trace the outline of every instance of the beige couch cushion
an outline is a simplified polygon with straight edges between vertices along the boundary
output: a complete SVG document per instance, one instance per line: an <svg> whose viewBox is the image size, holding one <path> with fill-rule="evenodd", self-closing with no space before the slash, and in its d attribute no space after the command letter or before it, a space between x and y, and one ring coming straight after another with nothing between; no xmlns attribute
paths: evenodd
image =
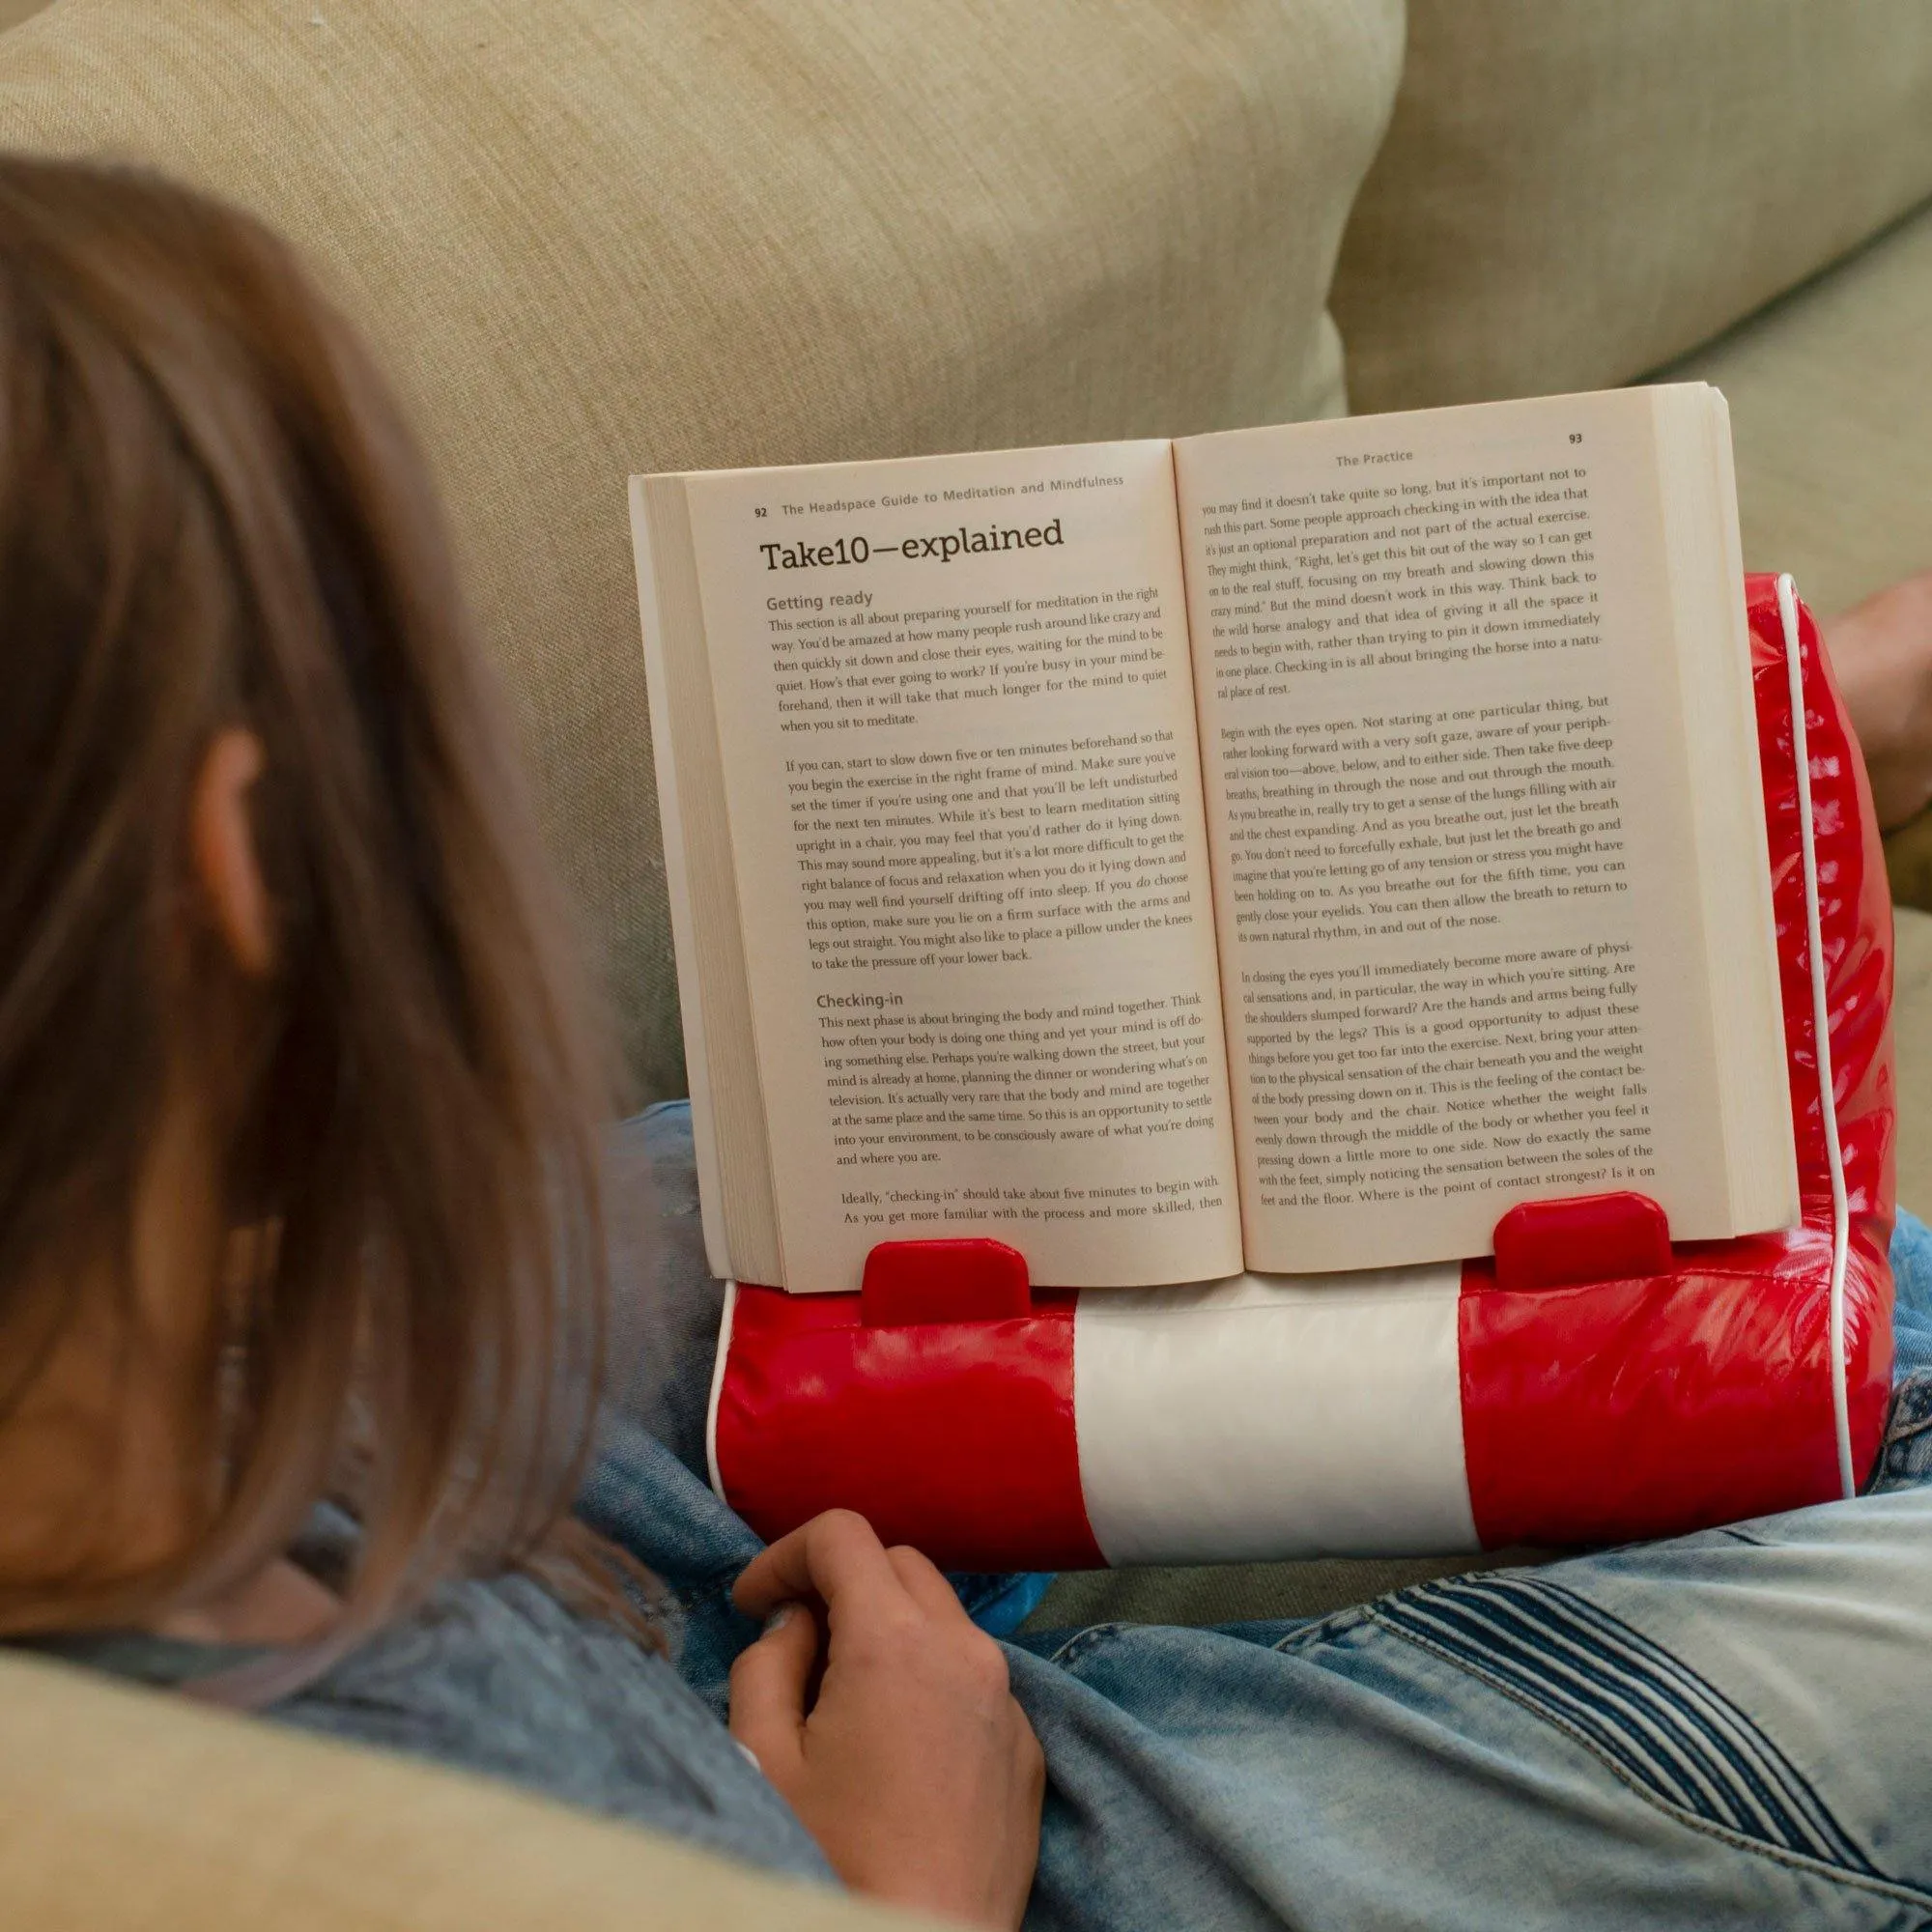
<svg viewBox="0 0 1932 1932"><path fill-rule="evenodd" d="M1903 576L1932 564L1932 213L1928 210L1664 373L1718 384L1730 399L1747 561L1752 569L1789 569L1816 610L1833 612Z"/></svg>
<svg viewBox="0 0 1932 1932"><path fill-rule="evenodd" d="M455 514L474 602L522 711L552 835L611 961L645 1092L684 1091L623 493L632 470L797 461L1194 430L1339 410L1340 346L1321 306L1343 220L1383 128L1401 58L1400 0L1232 0L1199 11L1157 0L65 0L0 41L0 143L151 160L258 209L305 245L382 347L424 430Z"/></svg>
<svg viewBox="0 0 1932 1932"><path fill-rule="evenodd" d="M1347 235L1332 300L1348 346L1352 405L1370 411L1609 385L1633 379L1707 339L1850 248L1932 192L1932 8L1918 0L1410 0L1408 56L1390 135L1368 178Z"/></svg>
<svg viewBox="0 0 1932 1932"><path fill-rule="evenodd" d="M654 1836L527 1798L508 1788L196 1708L174 1697L125 1689L67 1668L0 1653L0 1925L38 1932L743 1932L782 1927L787 1932L911 1932L929 1921L874 1909L814 1887L772 1881Z"/></svg>
<svg viewBox="0 0 1932 1932"><path fill-rule="evenodd" d="M1908 573L1932 567L1932 359L1924 348L1932 326L1932 209L1911 217L1856 255L1663 373L1709 380L1724 389L1731 404L1747 559L1752 569L1790 569L1815 609L1830 614ZM1932 907L1932 815L1924 815L1887 840L1893 895L1903 903ZM1901 1028L1912 1014L1903 987L1899 1007ZM1932 1006L1932 982L1911 996ZM1926 1062L1926 1092L1932 1094L1932 1061Z"/></svg>

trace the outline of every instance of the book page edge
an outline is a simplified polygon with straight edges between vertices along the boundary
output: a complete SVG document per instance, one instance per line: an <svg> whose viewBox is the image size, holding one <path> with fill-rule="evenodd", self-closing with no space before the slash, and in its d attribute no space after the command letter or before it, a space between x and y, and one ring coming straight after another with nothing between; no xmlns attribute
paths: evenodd
<svg viewBox="0 0 1932 1932"><path fill-rule="evenodd" d="M663 616L658 594L657 558L646 496L647 477L632 476L629 491L650 732L685 1053L701 1226L707 1264L714 1278L732 1274L723 1200L723 1173L717 1144L717 1122L709 1076L709 1048L700 978L696 970L696 926L689 881L684 820L671 736L668 674L657 640L662 634Z"/></svg>
<svg viewBox="0 0 1932 1932"><path fill-rule="evenodd" d="M1744 598L1744 565L1729 451L1728 408L1719 390L1702 383L1653 386L1650 393L1658 436L1660 484L1667 506L1692 487L1719 512L1727 551L1717 597L1685 606L1678 586L1684 554L1674 514L1665 514L1673 610L1693 624L1722 625L1730 660L1743 667L1717 702L1691 700L1690 683L1695 662L1680 647L1677 667L1695 820L1691 828L1723 1151L1728 1236L1797 1226L1801 1211L1770 873L1769 838L1764 817L1762 766L1750 673L1751 643ZM1716 964L1729 935L1747 924L1762 935L1743 982L1728 975L1720 986ZM1697 461L1695 476L1671 469L1664 458L1664 419L1678 418L1681 455ZM1738 826L1720 831L1719 817L1732 793L1751 800ZM1691 717L1722 728L1721 746L1689 740ZM1744 867L1728 864L1740 834L1751 849ZM1694 450L1688 433L1691 407L1697 413Z"/></svg>

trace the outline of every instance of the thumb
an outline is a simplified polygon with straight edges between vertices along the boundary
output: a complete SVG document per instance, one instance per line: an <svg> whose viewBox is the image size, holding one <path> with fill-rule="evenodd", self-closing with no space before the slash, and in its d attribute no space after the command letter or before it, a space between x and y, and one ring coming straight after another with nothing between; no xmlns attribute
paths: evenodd
<svg viewBox="0 0 1932 1932"><path fill-rule="evenodd" d="M817 1622L804 1605L782 1605L771 1617L761 1637L739 1656L730 1672L729 1725L731 1736L753 1752L768 1776L778 1781L800 1760L808 1691L820 1648Z"/></svg>

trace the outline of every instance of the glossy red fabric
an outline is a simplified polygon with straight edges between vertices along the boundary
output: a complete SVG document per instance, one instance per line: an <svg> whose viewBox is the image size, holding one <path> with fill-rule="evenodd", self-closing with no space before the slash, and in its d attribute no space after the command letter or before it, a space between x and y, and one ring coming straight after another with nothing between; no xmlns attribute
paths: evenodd
<svg viewBox="0 0 1932 1932"><path fill-rule="evenodd" d="M1473 1513L1484 1546L1609 1542L1658 1536L1831 1498L1840 1493L1828 1343L1832 1205L1819 1091L1786 653L1774 578L1750 577L1747 588L1804 1224L1789 1235L1678 1247L1670 1274L1526 1293L1498 1291L1489 1262L1467 1264L1460 1314L1465 1454ZM1801 609L1803 671L1836 1115L1850 1208L1845 1325L1855 1466L1862 1481L1877 1452L1889 1383L1894 1100L1889 1026L1892 952L1889 896L1865 773L1810 614Z"/></svg>
<svg viewBox="0 0 1932 1932"><path fill-rule="evenodd" d="M768 1288L745 1287L738 1292L715 1423L715 1453L725 1494L738 1513L768 1540L835 1505L864 1513L887 1543L913 1543L945 1567L972 1570L1090 1568L1103 1565L1082 1500L1073 1408L1073 1294L1038 1293L1029 1319L867 1327L858 1294L792 1296Z"/></svg>
<svg viewBox="0 0 1932 1932"><path fill-rule="evenodd" d="M1671 1271L1674 1265L1667 1218L1659 1204L1648 1196L1622 1190L1542 1202L1522 1202L1500 1216L1493 1233L1493 1275L1496 1285L1512 1292L1570 1286L1616 1277Z"/></svg>
<svg viewBox="0 0 1932 1932"><path fill-rule="evenodd" d="M920 1323L1022 1319L1031 1313L1030 1277L1025 1257L1006 1243L982 1238L880 1242L868 1253L861 1289L861 1316L868 1326L896 1326Z"/></svg>
<svg viewBox="0 0 1932 1932"><path fill-rule="evenodd" d="M1654 1537L1829 1498L1839 1491L1828 1344L1832 1206L1817 1083L1811 987L1785 653L1773 579L1752 577L1747 590L1804 1224L1788 1235L1676 1247L1668 1272L1577 1286L1499 1289L1489 1261L1465 1264L1459 1315L1464 1450L1474 1518L1482 1544L1575 1544ZM724 1494L758 1531L772 1537L832 1505L862 1510L890 1541L914 1542L944 1564L966 1569L1075 1568L1102 1562L1081 1497L1073 1392L1073 1295L1037 1293L1031 1318L867 1327L858 1295L798 1296L741 1289L717 1404L715 1452ZM1856 1470L1862 1480L1876 1454L1889 1383L1894 1094L1889 1021L1892 958L1889 898L1864 771L1809 613L1803 613L1803 668L1837 1119L1850 1204L1846 1334Z"/></svg>

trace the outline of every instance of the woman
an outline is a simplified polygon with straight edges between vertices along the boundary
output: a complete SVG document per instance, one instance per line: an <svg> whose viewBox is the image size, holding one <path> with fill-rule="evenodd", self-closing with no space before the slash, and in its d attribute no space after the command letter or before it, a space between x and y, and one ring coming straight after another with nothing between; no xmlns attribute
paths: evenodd
<svg viewBox="0 0 1932 1932"><path fill-rule="evenodd" d="M766 1549L622 1406L582 1486L602 1337L601 1065L418 463L368 363L280 246L246 219L145 177L0 160L0 607L9 679L0 744L0 1634L126 1676L255 1708L269 1719L456 1761L762 1862L991 1925L1892 1924L1932 1917L1932 1825L1913 1796L1932 1574L1932 1374L1902 1386L1880 1497L1539 1571L1429 1586L1313 1624L1211 1632L1105 1629L998 1646L928 1562L836 1514Z"/></svg>

